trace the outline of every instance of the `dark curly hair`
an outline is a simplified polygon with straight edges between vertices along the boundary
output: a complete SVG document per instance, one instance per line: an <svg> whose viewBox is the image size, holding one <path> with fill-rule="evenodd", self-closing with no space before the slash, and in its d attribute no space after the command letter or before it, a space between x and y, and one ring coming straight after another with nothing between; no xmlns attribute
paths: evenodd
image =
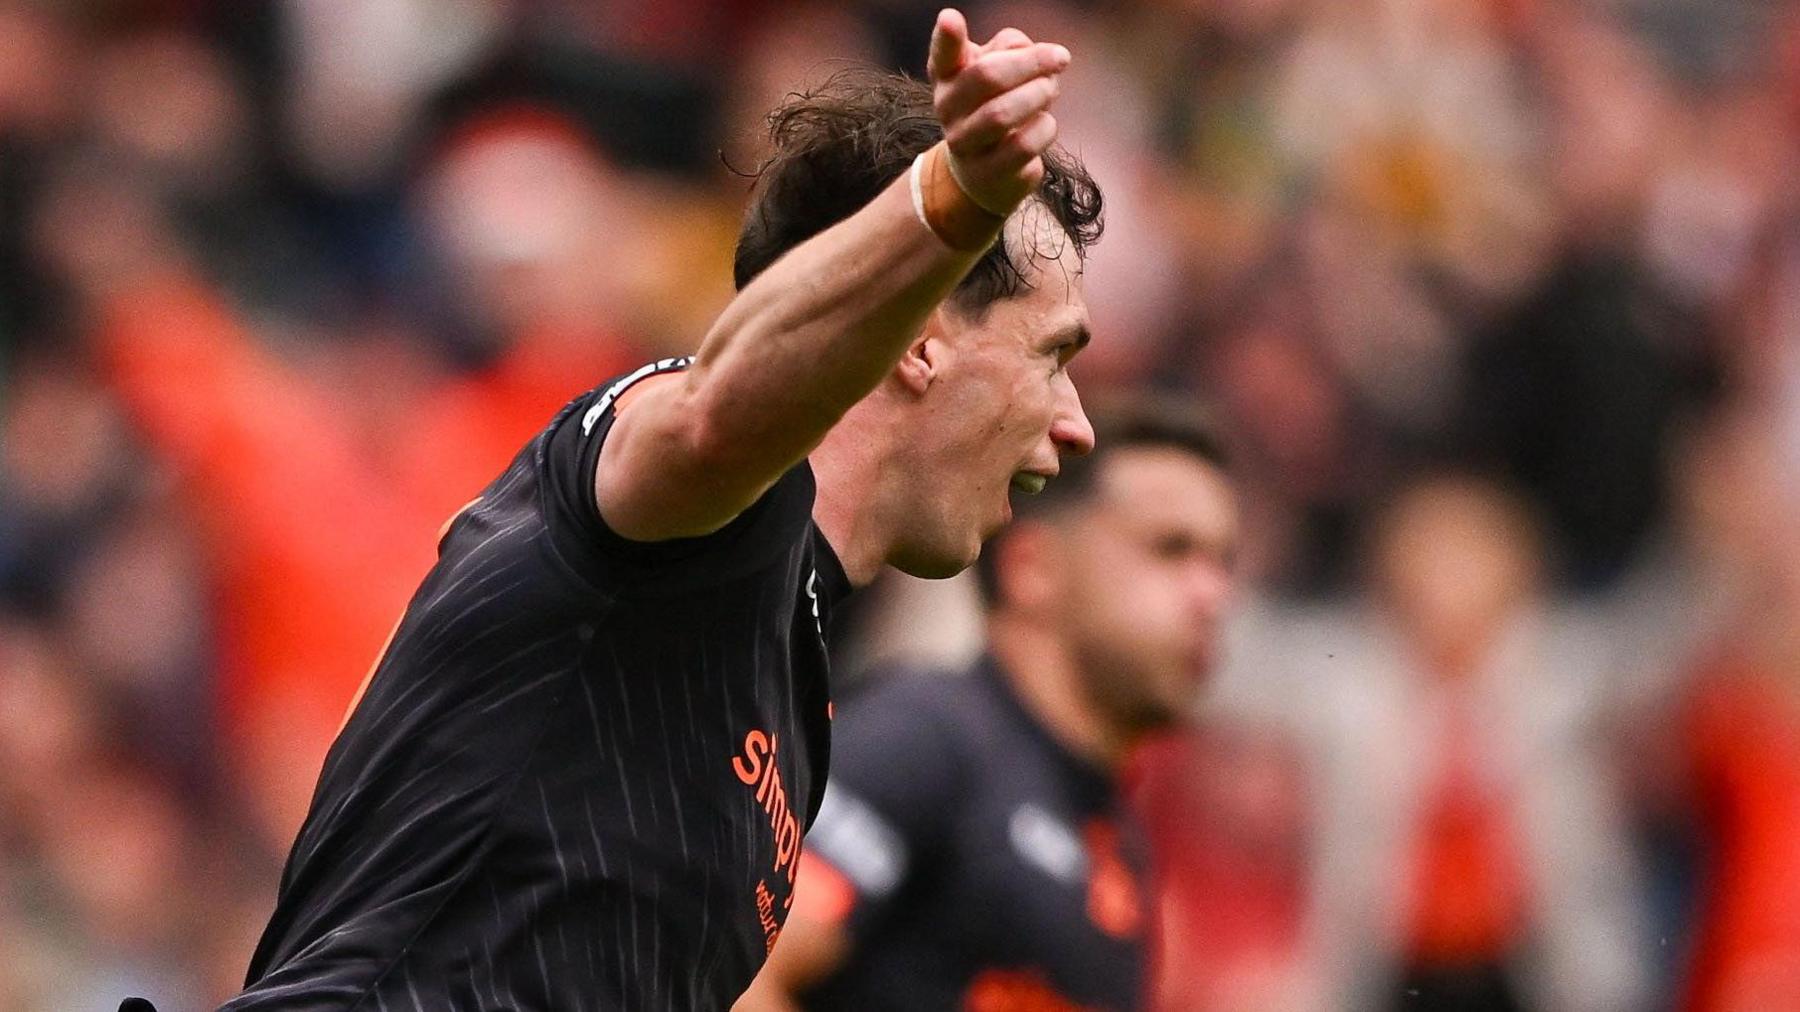
<svg viewBox="0 0 1800 1012"><path fill-rule="evenodd" d="M912 78L865 67L841 69L812 90L793 94L767 118L772 153L754 173L756 181L735 251L734 280L739 290L791 248L858 211L909 167L914 158L943 138L928 85ZM1079 257L1099 238L1103 227L1101 191L1078 159L1058 146L1044 153L1045 175L1033 198L1045 207L1069 237ZM1004 238L982 256L951 297L965 309L975 312L999 299L1016 295L1026 287L1023 269L1039 251L1010 248Z"/></svg>

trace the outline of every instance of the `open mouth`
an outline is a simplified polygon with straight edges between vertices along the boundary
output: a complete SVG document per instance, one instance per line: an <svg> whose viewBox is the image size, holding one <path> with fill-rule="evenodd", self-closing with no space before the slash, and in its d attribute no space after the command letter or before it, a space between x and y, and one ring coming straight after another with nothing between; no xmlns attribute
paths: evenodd
<svg viewBox="0 0 1800 1012"><path fill-rule="evenodd" d="M1049 479L1045 475L1029 472L1018 472L1013 477L1010 484L1011 490L1030 495L1036 495L1042 492L1046 486Z"/></svg>

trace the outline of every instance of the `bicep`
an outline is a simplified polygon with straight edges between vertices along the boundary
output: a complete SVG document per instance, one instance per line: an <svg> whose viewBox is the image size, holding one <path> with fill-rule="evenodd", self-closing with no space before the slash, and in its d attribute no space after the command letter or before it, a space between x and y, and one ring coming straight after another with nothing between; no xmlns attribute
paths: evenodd
<svg viewBox="0 0 1800 1012"><path fill-rule="evenodd" d="M590 391L571 403L525 452L538 480L547 547L562 566L590 589L633 592L708 584L750 575L793 548L810 522L812 487L809 471L799 467L736 504L703 518L699 508L717 510L718 497L695 491L694 460L656 447L674 437L658 433L658 416L673 405L662 400L681 385L675 373L686 365L685 359L668 359ZM616 409L621 398L630 405L621 413Z"/></svg>
<svg viewBox="0 0 1800 1012"><path fill-rule="evenodd" d="M701 404L693 371L648 377L621 394L609 409L616 413L594 469L594 498L602 520L612 530L629 539L648 542L707 535L720 530L764 494L780 476L751 475L717 448L723 444L712 431L718 424Z"/></svg>

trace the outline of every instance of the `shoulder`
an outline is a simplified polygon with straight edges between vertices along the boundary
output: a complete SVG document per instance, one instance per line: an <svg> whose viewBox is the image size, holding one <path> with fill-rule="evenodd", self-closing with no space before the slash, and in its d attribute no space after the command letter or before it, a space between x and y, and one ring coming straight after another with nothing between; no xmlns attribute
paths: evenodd
<svg viewBox="0 0 1800 1012"><path fill-rule="evenodd" d="M899 794L942 797L971 789L982 765L982 758L1003 741L1004 713L996 704L984 679L976 672L911 667L887 669L875 675L876 682L839 705L832 732L832 777L860 789L881 789Z"/></svg>
<svg viewBox="0 0 1800 1012"><path fill-rule="evenodd" d="M596 466L623 404L653 379L686 369L691 359L673 358L654 362L595 387L564 410L536 442L535 460L552 542L557 551L587 583L621 594L662 593L735 580L767 567L788 554L804 551L808 543L815 486L810 468L804 460L786 472L756 500L723 527L707 535L652 541L633 540L612 529L601 513L595 492Z"/></svg>
<svg viewBox="0 0 1800 1012"><path fill-rule="evenodd" d="M840 706L833 728L830 785L807 844L817 855L850 878L863 899L884 899L900 885L917 854L944 846L956 830L969 777L967 737L957 714L957 703L969 690L962 674L905 669L886 669L879 681Z"/></svg>
<svg viewBox="0 0 1800 1012"><path fill-rule="evenodd" d="M840 736L860 734L865 726L904 725L923 735L940 740L965 739L976 735L982 722L992 710L991 695L978 672L965 669L907 665L893 665L879 668L869 674L867 685L840 705L837 725Z"/></svg>

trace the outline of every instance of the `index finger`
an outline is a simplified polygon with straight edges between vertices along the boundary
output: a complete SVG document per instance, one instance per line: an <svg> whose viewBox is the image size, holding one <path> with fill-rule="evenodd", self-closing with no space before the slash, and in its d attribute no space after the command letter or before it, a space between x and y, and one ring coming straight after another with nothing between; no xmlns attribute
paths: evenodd
<svg viewBox="0 0 1800 1012"><path fill-rule="evenodd" d="M934 81L942 80L955 74L967 60L967 54L970 44L966 20L960 12L953 8L946 8L939 13L931 38L927 66L928 77Z"/></svg>
<svg viewBox="0 0 1800 1012"><path fill-rule="evenodd" d="M1037 43L1028 48L1010 49L984 54L964 68L955 82L948 85L937 99L937 111L947 127L991 99L1036 78L1058 74L1068 66L1070 55L1066 47L1052 43Z"/></svg>
<svg viewBox="0 0 1800 1012"><path fill-rule="evenodd" d="M1017 28L1007 27L998 32L991 40L979 47L979 55L983 55L1001 50L1026 47L1033 44L1033 40L1025 33Z"/></svg>

